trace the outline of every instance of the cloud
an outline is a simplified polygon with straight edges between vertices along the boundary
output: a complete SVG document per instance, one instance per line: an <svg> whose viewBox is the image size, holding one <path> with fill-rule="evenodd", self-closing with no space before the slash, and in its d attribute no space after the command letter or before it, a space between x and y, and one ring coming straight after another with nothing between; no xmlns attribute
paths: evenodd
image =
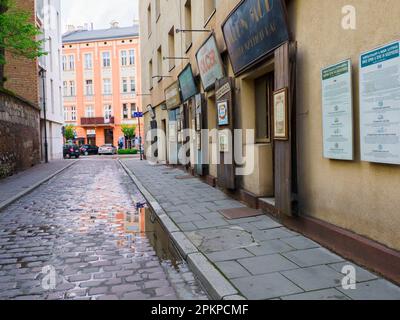
<svg viewBox="0 0 400 320"><path fill-rule="evenodd" d="M63 31L66 32L66 26L71 24L75 26L94 23L94 29L108 28L112 20L115 20L119 22L121 27L132 25L134 20L138 20L138 0L115 0L111 1L107 0L61 0L61 9L63 25Z"/></svg>

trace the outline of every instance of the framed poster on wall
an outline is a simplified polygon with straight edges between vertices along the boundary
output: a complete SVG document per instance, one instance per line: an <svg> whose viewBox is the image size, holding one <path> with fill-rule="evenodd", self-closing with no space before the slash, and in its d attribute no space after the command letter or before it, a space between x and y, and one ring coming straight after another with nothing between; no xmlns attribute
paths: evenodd
<svg viewBox="0 0 400 320"><path fill-rule="evenodd" d="M228 101L220 101L222 102L218 102L217 106L218 116L218 125L221 126L225 126L229 125L229 116Z"/></svg>
<svg viewBox="0 0 400 320"><path fill-rule="evenodd" d="M284 88L275 92L273 96L274 120L274 140L289 140L288 109L288 88Z"/></svg>
<svg viewBox="0 0 400 320"><path fill-rule="evenodd" d="M400 165L400 69L400 42L396 41L360 55L360 131L361 153L361 160L368 162Z"/></svg>

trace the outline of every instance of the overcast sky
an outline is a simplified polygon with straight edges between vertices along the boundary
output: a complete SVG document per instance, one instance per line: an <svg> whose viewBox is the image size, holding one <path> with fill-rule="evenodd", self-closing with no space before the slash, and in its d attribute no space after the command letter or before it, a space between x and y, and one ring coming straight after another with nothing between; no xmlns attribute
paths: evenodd
<svg viewBox="0 0 400 320"><path fill-rule="evenodd" d="M94 23L94 28L97 29L108 28L110 25L110 21L115 20L119 22L121 27L131 26L134 19L138 19L138 0L61 0L62 12L62 24L63 32L65 32L67 25L72 24L76 26L80 25L82 26L86 23Z"/></svg>

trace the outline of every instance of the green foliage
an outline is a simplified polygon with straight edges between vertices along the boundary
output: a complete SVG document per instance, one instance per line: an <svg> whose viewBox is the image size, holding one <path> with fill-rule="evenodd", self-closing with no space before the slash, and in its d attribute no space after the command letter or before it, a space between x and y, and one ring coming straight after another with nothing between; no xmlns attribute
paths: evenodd
<svg viewBox="0 0 400 320"><path fill-rule="evenodd" d="M70 125L69 125L65 127L65 131L64 136L67 141L72 140L75 138L74 130L74 126Z"/></svg>
<svg viewBox="0 0 400 320"><path fill-rule="evenodd" d="M121 129L125 137L130 140L134 138L136 134L136 125L122 125Z"/></svg>
<svg viewBox="0 0 400 320"><path fill-rule="evenodd" d="M37 40L37 37L41 35L42 33L31 20L31 13L18 9L12 0L0 0L0 65L6 64L4 51L6 50L15 56L22 56L32 60L43 55L46 55L42 48L44 40Z"/></svg>
<svg viewBox="0 0 400 320"><path fill-rule="evenodd" d="M118 149L118 154L121 155L134 155L138 154L138 150L134 149L120 149L119 151Z"/></svg>

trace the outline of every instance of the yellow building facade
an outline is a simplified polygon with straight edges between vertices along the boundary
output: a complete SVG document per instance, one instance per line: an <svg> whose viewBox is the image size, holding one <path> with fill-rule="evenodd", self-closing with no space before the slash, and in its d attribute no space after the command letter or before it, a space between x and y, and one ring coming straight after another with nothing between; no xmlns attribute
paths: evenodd
<svg viewBox="0 0 400 320"><path fill-rule="evenodd" d="M174 163L177 146L189 144L191 162L183 165L189 172L202 176L208 183L218 186L234 196L279 218L282 222L345 255L384 273L388 270L383 260L390 261L392 267L399 266L400 234L400 168L394 155L390 165L384 161L366 161L366 138L362 133L366 126L363 121L362 82L363 54L399 41L397 19L400 13L400 3L395 0L380 0L378 6L374 0L354 0L351 5L345 0L289 0L285 1L265 0L220 0L214 1L140 0L141 35L142 41L141 51L143 95L141 104L148 106L144 121L146 133L153 127L166 131L166 143L158 143L157 161L161 163ZM350 84L352 119L347 125L353 133L348 142L352 149L350 160L338 160L324 156L324 91L321 70L343 61L350 61ZM198 148L179 136L179 128L196 128L198 122L196 114L201 109L201 129L255 129L255 141L250 143L254 151L254 167L248 175L236 175L234 167L224 164L211 164L199 167L195 164ZM205 88L197 56L211 35L215 39L223 75L213 86ZM276 101L280 89L285 90L287 118L283 117L287 124L286 137L277 139L278 117ZM191 67L197 94L184 101L182 96L185 90L179 80L189 63ZM229 125L218 125L218 110L224 101L228 101L230 120ZM174 85L180 84L180 102L174 95ZM276 19L272 24L261 25L263 19ZM387 275L393 279L399 279L400 275L395 272ZM243 146L246 147L246 134L243 134ZM210 159L214 156L211 150L206 156ZM147 140L145 148L149 149L151 142ZM286 27L288 39L284 41ZM285 20L279 19L283 12Z"/></svg>

